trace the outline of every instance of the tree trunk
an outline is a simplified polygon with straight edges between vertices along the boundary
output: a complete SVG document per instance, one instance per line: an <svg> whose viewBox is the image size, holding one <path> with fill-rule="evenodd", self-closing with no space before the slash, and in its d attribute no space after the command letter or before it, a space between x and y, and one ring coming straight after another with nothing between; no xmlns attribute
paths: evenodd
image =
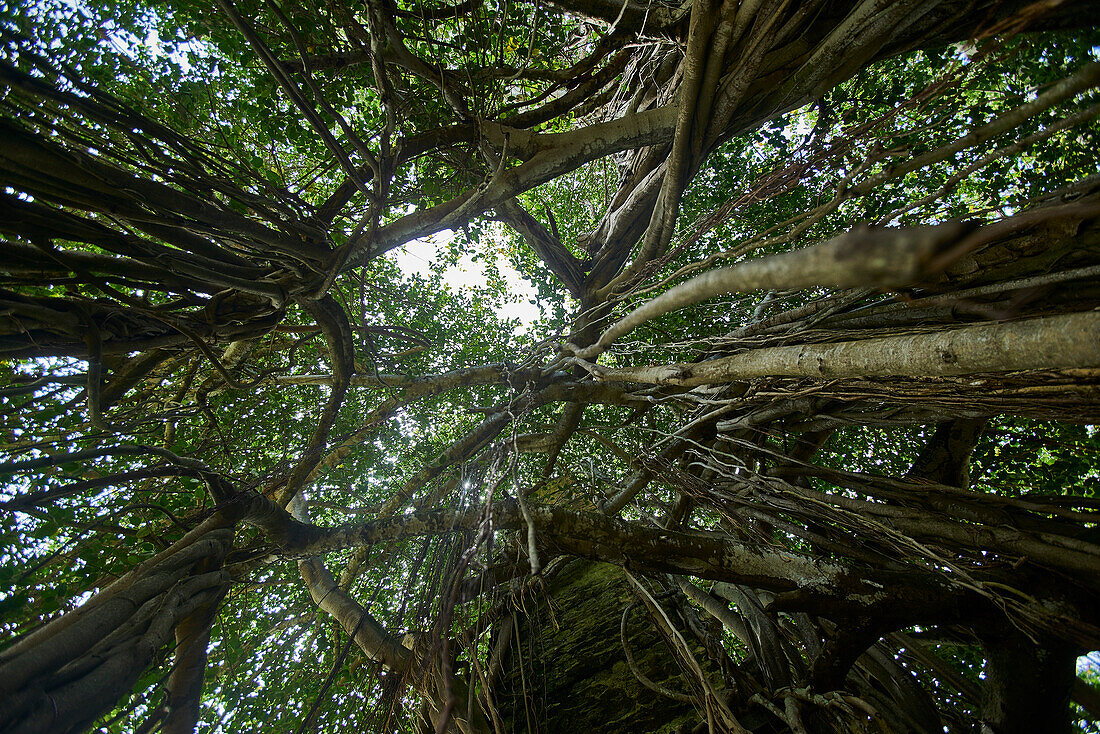
<svg viewBox="0 0 1100 734"><path fill-rule="evenodd" d="M545 593L516 606L517 623L494 695L508 732L617 733L690 731L700 718L691 703L675 700L649 690L634 676L626 660L619 625L625 609L636 600L619 567L576 560L546 583ZM677 693L692 693L676 663L645 611L637 606L629 614L626 639L639 670L655 684ZM704 659L701 647L695 658Z"/></svg>
<svg viewBox="0 0 1100 734"><path fill-rule="evenodd" d="M175 636L196 657L195 664L204 663L208 623L228 585L228 575L220 565L232 541L232 531L209 520L159 555L120 578L82 606L55 619L0 653L0 726L5 732L29 734L52 734L83 731L125 697ZM201 684L201 670L179 670L177 675L189 694L168 703L173 722L182 722L194 716L194 702L189 700Z"/></svg>
<svg viewBox="0 0 1100 734"><path fill-rule="evenodd" d="M1070 731L1069 700L1076 679L1075 662L1080 650L1058 639L1039 639L1038 644L1018 629L1010 628L998 633L987 633L981 636L987 659L982 707L982 731L997 734L1012 734L1041 731L1053 734Z"/></svg>

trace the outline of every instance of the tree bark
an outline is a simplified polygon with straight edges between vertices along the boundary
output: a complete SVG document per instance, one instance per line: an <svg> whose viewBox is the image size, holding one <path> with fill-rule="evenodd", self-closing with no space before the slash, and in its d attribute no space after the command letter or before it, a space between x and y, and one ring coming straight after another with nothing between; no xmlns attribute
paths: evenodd
<svg viewBox="0 0 1100 734"><path fill-rule="evenodd" d="M516 628L494 694L508 732L560 732L564 734L660 732L676 732L699 721L693 705L649 691L630 670L620 636L620 622L625 608L635 600L619 568L599 563L575 560L548 582L543 593L518 605ZM676 664L645 612L635 608L628 619L626 642L640 671L655 683L676 693L689 692Z"/></svg>
<svg viewBox="0 0 1100 734"><path fill-rule="evenodd" d="M1081 650L1060 640L1041 637L1037 643L1016 628L1007 627L995 632L985 631L981 638L987 659L981 715L983 731L995 734L1022 734L1039 731L1057 734L1070 731L1069 702L1076 678L1075 661Z"/></svg>

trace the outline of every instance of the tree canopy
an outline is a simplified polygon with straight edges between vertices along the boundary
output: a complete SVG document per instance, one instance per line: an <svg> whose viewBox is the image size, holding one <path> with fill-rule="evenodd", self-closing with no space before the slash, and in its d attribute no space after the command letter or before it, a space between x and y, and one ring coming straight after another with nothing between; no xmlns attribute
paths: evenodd
<svg viewBox="0 0 1100 734"><path fill-rule="evenodd" d="M1078 657L1100 648L1100 173L1100 7L1098 3L934 0L465 0L451 4L381 0L326 4L280 0L42 0L0 4L0 631L0 730L16 732L140 731L585 731L573 710L620 711L597 691L634 691L607 731L832 732L1100 731L1096 667L1076 668Z"/></svg>

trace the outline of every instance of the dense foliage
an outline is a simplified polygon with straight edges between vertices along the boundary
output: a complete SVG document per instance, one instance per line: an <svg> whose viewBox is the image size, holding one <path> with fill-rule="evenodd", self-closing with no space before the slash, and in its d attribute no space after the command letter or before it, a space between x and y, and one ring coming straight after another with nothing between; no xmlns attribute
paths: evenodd
<svg viewBox="0 0 1100 734"><path fill-rule="evenodd" d="M0 6L0 476L0 731L568 731L552 677L624 677L668 731L1098 731L1097 667L1077 658L1100 647L1100 432L1100 175L1100 59L1096 4L869 0L639 2L468 0L453 5L367 0L327 6L274 0L45 0ZM564 639L552 605L581 584L604 601L614 640L583 626ZM648 635L659 652L624 654ZM672 677L641 670L660 656ZM608 732L643 727L625 714ZM593 560L617 569L578 572Z"/></svg>

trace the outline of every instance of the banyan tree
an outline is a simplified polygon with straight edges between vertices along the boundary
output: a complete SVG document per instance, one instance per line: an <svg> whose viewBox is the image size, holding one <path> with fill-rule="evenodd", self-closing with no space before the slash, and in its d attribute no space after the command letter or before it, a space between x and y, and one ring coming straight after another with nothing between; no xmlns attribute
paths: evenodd
<svg viewBox="0 0 1100 734"><path fill-rule="evenodd" d="M1100 56L1100 4L1083 0L466 0L450 4L401 0L35 0L0 8L0 732L215 732L977 732L1098 731L1100 620Z"/></svg>

